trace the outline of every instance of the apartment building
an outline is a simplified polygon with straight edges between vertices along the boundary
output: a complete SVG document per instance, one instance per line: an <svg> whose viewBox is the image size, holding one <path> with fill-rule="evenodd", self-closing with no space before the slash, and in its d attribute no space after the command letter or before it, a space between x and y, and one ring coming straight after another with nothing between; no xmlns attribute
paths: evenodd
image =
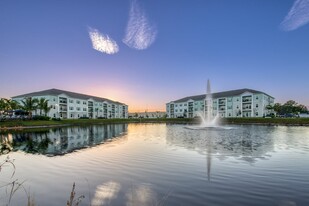
<svg viewBox="0 0 309 206"><path fill-rule="evenodd" d="M267 105L274 105L274 97L271 96L263 92L250 89L237 89L239 90L222 91L224 92L213 93L210 95L211 99L209 104L211 105L210 108L211 115L214 117L218 115L221 117L263 117L273 112L267 109ZM207 103L210 100L206 100L206 95L204 94L202 95L191 96L172 101L166 104L166 110L168 119L169 118L186 117L190 118L198 116L207 114Z"/></svg>
<svg viewBox="0 0 309 206"><path fill-rule="evenodd" d="M158 111L150 112L146 111L144 112L135 112L129 113L129 118L162 118L166 117L166 112Z"/></svg>
<svg viewBox="0 0 309 206"><path fill-rule="evenodd" d="M51 108L47 115L52 118L77 119L82 117L95 118L128 118L128 107L126 104L99 97L83 94L67 91L56 89L47 90L25 94L12 97L12 99L20 103L23 100L28 97L40 99L40 98L44 98L48 100L48 104ZM38 111L33 111L33 115L38 114Z"/></svg>

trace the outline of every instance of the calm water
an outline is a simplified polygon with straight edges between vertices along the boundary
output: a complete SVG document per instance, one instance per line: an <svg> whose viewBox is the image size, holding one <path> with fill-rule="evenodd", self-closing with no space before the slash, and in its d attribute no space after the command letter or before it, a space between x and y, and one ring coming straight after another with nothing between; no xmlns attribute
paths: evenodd
<svg viewBox="0 0 309 206"><path fill-rule="evenodd" d="M2 163L9 156L14 162L16 168L14 177L10 178L14 168L8 165L2 168L0 175L0 186L17 178L19 183L24 181L23 186L34 198L36 205L65 205L69 197L73 182L76 182L76 196L85 195L81 205L199 205L278 205L282 206L309 205L309 127L231 126L226 128L199 130L181 125L151 124L120 124L118 125L100 125L94 126L45 129L39 131L19 132L12 134L1 134L0 139L2 143L2 153L6 153L10 149L14 149L8 154L1 154L0 159ZM24 189L19 189L13 196L11 205L26 205L27 199ZM0 205L6 205L9 196L6 192L6 187L0 187Z"/></svg>

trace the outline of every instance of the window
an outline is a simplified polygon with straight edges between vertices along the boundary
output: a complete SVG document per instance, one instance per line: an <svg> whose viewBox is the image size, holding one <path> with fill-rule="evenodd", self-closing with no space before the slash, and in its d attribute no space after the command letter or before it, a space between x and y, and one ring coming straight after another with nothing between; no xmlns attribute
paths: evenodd
<svg viewBox="0 0 309 206"><path fill-rule="evenodd" d="M258 100L258 96L256 96L256 100Z"/></svg>
<svg viewBox="0 0 309 206"><path fill-rule="evenodd" d="M71 118L73 118L73 114L71 114Z"/></svg>
<svg viewBox="0 0 309 206"><path fill-rule="evenodd" d="M182 109L180 109L180 112L182 112Z"/></svg>
<svg viewBox="0 0 309 206"><path fill-rule="evenodd" d="M79 104L80 104L80 100L76 100L76 103Z"/></svg>
<svg viewBox="0 0 309 206"><path fill-rule="evenodd" d="M258 116L258 112L254 113L257 115L255 116Z"/></svg>
<svg viewBox="0 0 309 206"><path fill-rule="evenodd" d="M71 99L69 99L69 103L73 103L73 100Z"/></svg>
<svg viewBox="0 0 309 206"><path fill-rule="evenodd" d="M184 106L187 106L187 104L184 104Z"/></svg>
<svg viewBox="0 0 309 206"><path fill-rule="evenodd" d="M69 107L70 110L74 110L74 107Z"/></svg>
<svg viewBox="0 0 309 206"><path fill-rule="evenodd" d="M178 112L177 108L176 110L175 108L175 112Z"/></svg>
<svg viewBox="0 0 309 206"><path fill-rule="evenodd" d="M87 111L87 109L85 108L83 108L83 111Z"/></svg>
<svg viewBox="0 0 309 206"><path fill-rule="evenodd" d="M85 101L83 101L83 105L86 105L88 103Z"/></svg>
<svg viewBox="0 0 309 206"><path fill-rule="evenodd" d="M258 108L258 104L256 104L256 108Z"/></svg>

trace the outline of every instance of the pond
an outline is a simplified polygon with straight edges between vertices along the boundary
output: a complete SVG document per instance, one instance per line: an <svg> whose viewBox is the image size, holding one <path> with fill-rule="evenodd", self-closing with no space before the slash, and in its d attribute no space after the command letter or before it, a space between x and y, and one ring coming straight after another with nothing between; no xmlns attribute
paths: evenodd
<svg viewBox="0 0 309 206"><path fill-rule="evenodd" d="M113 124L76 127L48 128L30 131L24 130L4 133L0 134L1 150L0 163L4 162L8 158L15 165L5 164L0 171L0 205L5 205L10 201L10 205L27 205L27 194L36 205L65 205L70 196L73 183L75 182L76 200L80 195L84 196L79 205L208 205L283 205L309 205L309 127L241 125L237 125L199 130L178 124ZM10 200L10 186L3 186L15 180L23 185L12 196Z"/></svg>

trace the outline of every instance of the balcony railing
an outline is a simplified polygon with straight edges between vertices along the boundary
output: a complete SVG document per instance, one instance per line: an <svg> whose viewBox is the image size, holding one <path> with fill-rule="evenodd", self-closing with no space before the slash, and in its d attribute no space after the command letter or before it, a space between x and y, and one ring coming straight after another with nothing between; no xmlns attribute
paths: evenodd
<svg viewBox="0 0 309 206"><path fill-rule="evenodd" d="M251 97L250 99L243 99L242 102L252 102L252 101Z"/></svg>

